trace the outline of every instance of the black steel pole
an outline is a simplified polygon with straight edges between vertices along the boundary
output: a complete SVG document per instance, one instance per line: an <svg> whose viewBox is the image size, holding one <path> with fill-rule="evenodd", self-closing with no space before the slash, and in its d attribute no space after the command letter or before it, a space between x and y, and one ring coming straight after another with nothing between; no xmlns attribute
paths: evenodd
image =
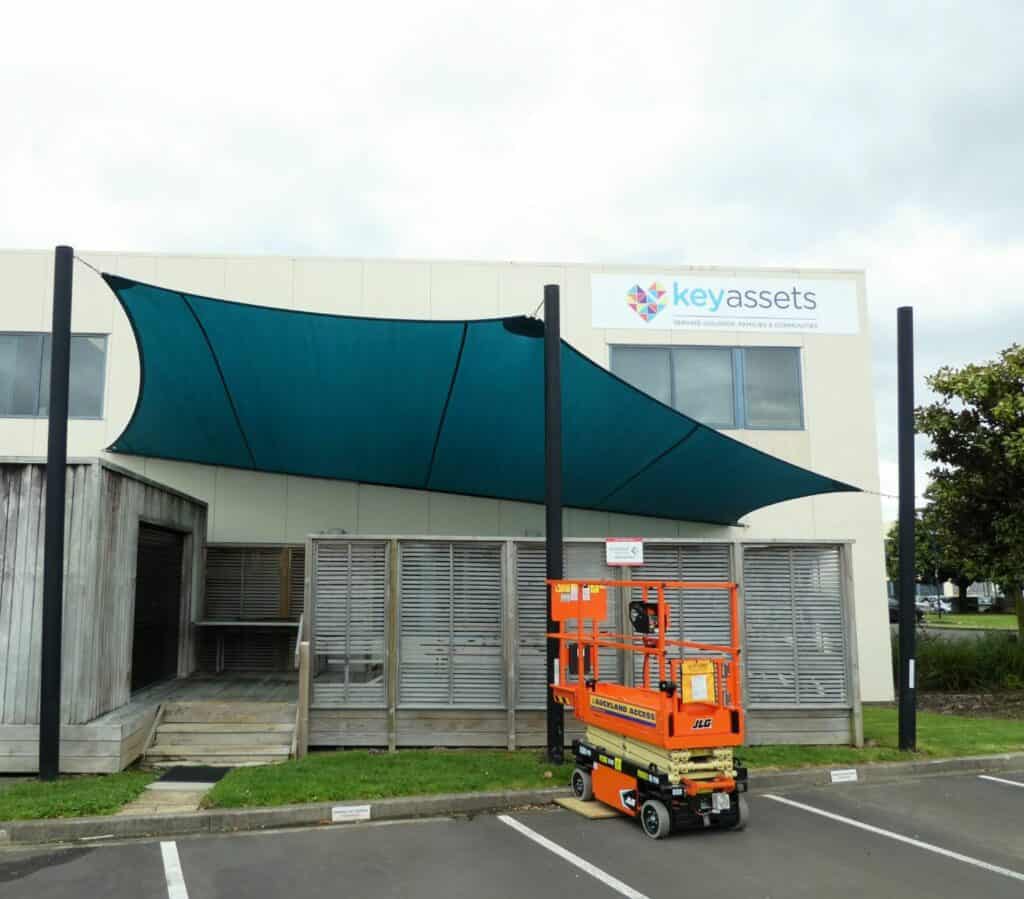
<svg viewBox="0 0 1024 899"><path fill-rule="evenodd" d="M898 383L899 549L899 749L912 751L916 749L916 682L915 661L916 647L915 528L916 524L915 493L913 352L913 311L911 307L899 307L898 313L897 353Z"/></svg>
<svg viewBox="0 0 1024 899"><path fill-rule="evenodd" d="M42 627L41 632L41 677L39 723L39 778L47 782L58 777L61 712L62 622L65 500L73 263L74 253L72 247L58 246L55 252L55 262L49 386L49 394Z"/></svg>
<svg viewBox="0 0 1024 899"><path fill-rule="evenodd" d="M561 428L562 406L561 402L559 285L544 285L544 364L545 442L546 574L550 580L563 577L562 496L562 432ZM548 760L555 764L562 764L564 749L564 711L549 689L547 693L547 736ZM559 645L557 639L549 638L547 642L547 678L553 683L556 677ZM551 619L549 603L547 625L549 634L557 629L557 623Z"/></svg>

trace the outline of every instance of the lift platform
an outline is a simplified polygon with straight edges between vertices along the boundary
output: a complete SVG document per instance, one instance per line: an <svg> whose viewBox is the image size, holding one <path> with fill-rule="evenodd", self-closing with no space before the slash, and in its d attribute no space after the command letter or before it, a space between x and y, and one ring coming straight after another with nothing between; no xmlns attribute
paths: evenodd
<svg viewBox="0 0 1024 899"><path fill-rule="evenodd" d="M738 589L732 582L548 580L552 617L559 629L548 635L559 641L559 653L550 687L553 697L587 725L584 739L572 742L576 765L572 778L573 795L584 802L594 798L624 814L638 818L646 834L657 839L675 830L710 827L740 829L746 822L747 771L737 760L733 750L744 743L744 718L739 688ZM670 639L671 611L665 595L667 590L680 591L707 590L727 591L730 611L730 645L720 645ZM643 656L639 677L626 684L600 680L600 649L612 649ZM631 635L607 628L608 591L614 587L641 598L628 602Z"/></svg>

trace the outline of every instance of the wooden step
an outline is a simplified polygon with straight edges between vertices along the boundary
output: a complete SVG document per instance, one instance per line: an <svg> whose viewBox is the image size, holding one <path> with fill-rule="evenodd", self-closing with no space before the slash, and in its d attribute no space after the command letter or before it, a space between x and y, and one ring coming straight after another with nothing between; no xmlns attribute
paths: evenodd
<svg viewBox="0 0 1024 899"><path fill-rule="evenodd" d="M169 732L163 726L157 729L155 746L167 745L190 746L283 746L290 749L293 727L281 732L245 732L227 731L211 732L203 730L183 731L178 730Z"/></svg>
<svg viewBox="0 0 1024 899"><path fill-rule="evenodd" d="M264 734L274 733L290 735L294 729L294 722L288 724L280 723L249 723L192 722L188 723L161 723L159 729L160 733L204 733L208 734L225 733L235 733L239 734L252 733Z"/></svg>
<svg viewBox="0 0 1024 899"><path fill-rule="evenodd" d="M146 753L146 759L155 761L159 760L204 759L211 760L209 764L230 764L226 759L271 760L283 760L289 757L290 746L243 745L179 744L164 744L151 747Z"/></svg>
<svg viewBox="0 0 1024 899"><path fill-rule="evenodd" d="M164 705L163 722L167 724L187 723L256 724L269 723L294 724L296 709L296 703L272 702L251 702L207 701L205 702L169 702Z"/></svg>

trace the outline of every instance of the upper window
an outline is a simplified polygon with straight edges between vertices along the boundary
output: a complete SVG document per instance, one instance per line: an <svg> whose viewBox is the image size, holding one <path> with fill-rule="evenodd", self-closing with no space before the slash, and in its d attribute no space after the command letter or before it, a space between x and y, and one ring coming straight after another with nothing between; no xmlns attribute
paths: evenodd
<svg viewBox="0 0 1024 899"><path fill-rule="evenodd" d="M47 417L49 410L50 335L37 333L0 333L0 417ZM107 337L102 335L73 335L71 339L69 397L69 416L74 418L102 419Z"/></svg>
<svg viewBox="0 0 1024 899"><path fill-rule="evenodd" d="M664 403L703 423L716 428L782 429L802 429L803 417L799 349L790 347L666 347L612 346L611 351L611 369L615 374Z"/></svg>

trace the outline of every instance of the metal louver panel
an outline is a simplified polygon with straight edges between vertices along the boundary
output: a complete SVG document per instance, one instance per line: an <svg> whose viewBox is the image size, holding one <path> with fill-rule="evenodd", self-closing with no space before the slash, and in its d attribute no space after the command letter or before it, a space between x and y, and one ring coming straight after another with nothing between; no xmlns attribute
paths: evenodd
<svg viewBox="0 0 1024 899"><path fill-rule="evenodd" d="M446 707L501 708L504 704L504 669L502 655L502 550L500 544L433 541L401 541L399 549L399 705L406 707Z"/></svg>
<svg viewBox="0 0 1024 899"><path fill-rule="evenodd" d="M744 573L747 697L749 704L764 707L785 707L821 705L848 706L847 663L839 551L836 547L751 547L744 551Z"/></svg>
<svg viewBox="0 0 1024 899"><path fill-rule="evenodd" d="M287 619L297 620L303 611L304 577L304 549L299 547L266 546L261 547L210 546L207 550L205 597L205 618L213 620L272 620L282 618L282 576L290 563L287 586L290 592Z"/></svg>
<svg viewBox="0 0 1024 899"><path fill-rule="evenodd" d="M632 579L653 580L731 581L730 547L726 544L692 544L672 545L649 543L644 548L645 565L632 569L628 576ZM666 596L671 616L671 638L723 645L729 645L731 632L729 593L725 590L666 590ZM634 673L638 683L642 670L642 655L633 652ZM641 600L641 590L632 590L631 600ZM688 650L686 656L701 656L701 652ZM649 594L649 602L657 598ZM652 678L656 673L656 669L652 669ZM678 656L678 650L670 655Z"/></svg>
<svg viewBox="0 0 1024 899"><path fill-rule="evenodd" d="M233 620L241 618L243 550L236 548L208 546L207 553L205 591L205 618L210 619Z"/></svg>
<svg viewBox="0 0 1024 899"><path fill-rule="evenodd" d="M536 543L516 543L515 548L515 582L518 626L517 685L516 706L525 709L545 708L548 682L546 667L547 595L546 582L546 554L544 545Z"/></svg>
<svg viewBox="0 0 1024 899"><path fill-rule="evenodd" d="M518 638L518 681L516 703L519 709L536 709L545 708L549 681L546 664L546 642L548 603L546 583L546 551L543 543L523 543L515 544L515 585L517 600ZM563 548L563 576L579 579L611 580L617 578L617 572L604 563L604 547L602 543L566 543ZM603 680L620 681L621 668L619 651L611 649L600 650L600 671ZM608 616L601 626L603 630L617 632L621 631L619 589L613 588L608 593Z"/></svg>
<svg viewBox="0 0 1024 899"><path fill-rule="evenodd" d="M289 618L297 621L303 613L305 605L304 599L305 587L305 547L294 547L289 550L290 554L289 583L290 595Z"/></svg>
<svg viewBox="0 0 1024 899"><path fill-rule="evenodd" d="M449 705L451 696L452 561L450 544L437 542L403 542L399 546L399 629L400 633L399 704L409 706Z"/></svg>
<svg viewBox="0 0 1024 899"><path fill-rule="evenodd" d="M281 547L271 548L249 548L244 551L242 590L242 619L274 619L280 617L281 587Z"/></svg>
<svg viewBox="0 0 1024 899"><path fill-rule="evenodd" d="M563 547L563 562L565 577L573 579L593 578L597 580L608 580L617 579L618 573L606 565L604 541L591 543L566 543ZM617 649L599 649L599 668L602 681L621 682L621 654ZM603 631L621 632L620 601L619 596L621 591L617 588L610 588L607 594L607 616L600 626Z"/></svg>
<svg viewBox="0 0 1024 899"><path fill-rule="evenodd" d="M848 704L846 637L844 623L839 549L833 548L800 547L792 549L793 569L793 588L795 600L799 699L800 704Z"/></svg>
<svg viewBox="0 0 1024 899"><path fill-rule="evenodd" d="M319 708L358 707L383 707L386 703L384 661L385 655L387 586L388 582L387 545L383 542L359 541L320 541L315 544L314 570L313 651L317 659L317 671L313 684L313 706Z"/></svg>
<svg viewBox="0 0 1024 899"><path fill-rule="evenodd" d="M504 708L503 619L503 563L502 548L499 544L457 543L452 546L453 558L452 704L476 708Z"/></svg>

